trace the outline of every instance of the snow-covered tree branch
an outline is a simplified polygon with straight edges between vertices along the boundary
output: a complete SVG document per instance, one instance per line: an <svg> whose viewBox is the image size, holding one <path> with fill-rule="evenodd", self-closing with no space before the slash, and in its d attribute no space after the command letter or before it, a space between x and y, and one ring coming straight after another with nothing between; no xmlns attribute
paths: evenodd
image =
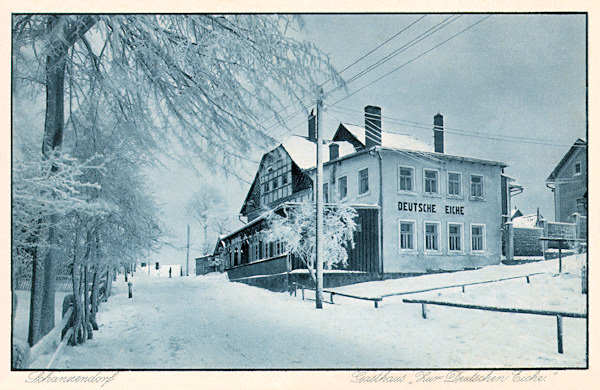
<svg viewBox="0 0 600 390"><path fill-rule="evenodd" d="M267 219L269 227L264 234L268 241L279 241L283 242L287 252L296 256L302 260L307 267L311 276L315 281L315 258L316 252L315 248L316 242L316 210L314 204L308 203L292 204L284 209L284 216L274 212L269 213ZM348 259L347 248L354 248L353 234L357 226L355 220L357 213L352 207L344 204L334 206L329 206L325 209L323 226L324 236L324 269L331 269L333 265L345 267Z"/></svg>

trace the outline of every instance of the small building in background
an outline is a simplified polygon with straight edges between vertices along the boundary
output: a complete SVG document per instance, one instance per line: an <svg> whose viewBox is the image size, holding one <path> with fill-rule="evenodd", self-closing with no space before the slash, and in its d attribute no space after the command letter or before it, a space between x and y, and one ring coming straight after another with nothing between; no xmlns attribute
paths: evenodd
<svg viewBox="0 0 600 390"><path fill-rule="evenodd" d="M213 254L208 254L210 255L206 255L196 258L195 259L196 271L196 275L204 275L213 272L220 272L221 270L219 259L219 257Z"/></svg>
<svg viewBox="0 0 600 390"><path fill-rule="evenodd" d="M178 264L162 264L159 262L154 262L148 263L142 262L140 266L141 271L146 273L151 276L160 277L166 277L168 278L171 274L171 277L179 277L183 275L182 270L182 266Z"/></svg>

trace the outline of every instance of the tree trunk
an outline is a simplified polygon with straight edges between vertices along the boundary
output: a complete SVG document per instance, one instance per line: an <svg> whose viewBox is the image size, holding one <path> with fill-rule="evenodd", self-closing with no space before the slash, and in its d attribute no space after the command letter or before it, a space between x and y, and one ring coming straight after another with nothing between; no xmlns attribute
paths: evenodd
<svg viewBox="0 0 600 390"><path fill-rule="evenodd" d="M32 276L32 282L30 300L30 314L29 319L28 342L30 346L35 345L43 336L40 331L42 307L42 301L44 289L44 280L43 276L44 274L42 261L38 259L38 252L36 249L35 251L32 264L33 271Z"/></svg>
<svg viewBox="0 0 600 390"><path fill-rule="evenodd" d="M49 54L46 59L45 69L46 93L46 106L42 152L43 157L47 159L52 155L60 151L63 139L64 119L64 86L66 63L69 48L79 37L84 35L96 22L96 18L92 16L84 16L75 24L63 23L59 20L62 16L50 15L47 20L47 30L55 30L57 36L62 38L49 42L50 46ZM55 296L55 290L57 266L57 255L51 247L43 262L35 261L36 277L32 284L29 334L28 338L31 345L47 334L54 326ZM59 245L59 240L56 230L57 216L51 216L48 244L53 245ZM51 171L56 172L56 166Z"/></svg>
<svg viewBox="0 0 600 390"><path fill-rule="evenodd" d="M46 110L42 152L44 158L48 158L59 150L62 144L64 120L64 80L66 60L66 56L68 49L64 43L56 43L57 47L47 56L45 68L46 82ZM59 244L58 235L56 231L57 216L51 215L48 242L51 245L43 261L43 266L38 271L43 271L43 275L37 273L36 283L32 283L32 303L41 304L41 310L30 310L30 330L31 334L29 338L30 343L35 342L52 330L54 326L55 298L55 291L57 268L57 256L52 246ZM52 29L56 18L51 15L48 20L48 27ZM38 281L43 277L43 282ZM52 171L57 170L53 166Z"/></svg>
<svg viewBox="0 0 600 390"><path fill-rule="evenodd" d="M90 323L90 300L89 277L89 273L88 266L85 266L84 269L84 310L85 314L84 327L87 333L87 339L93 339L93 331L92 327Z"/></svg>
<svg viewBox="0 0 600 390"><path fill-rule="evenodd" d="M107 276L106 291L105 296L107 299L110 295L111 297L112 289L112 284L113 278L112 273L113 271L112 266L109 266L107 270Z"/></svg>
<svg viewBox="0 0 600 390"><path fill-rule="evenodd" d="M80 262L76 260L76 264L74 262L72 279L73 283L73 290L75 306L74 312L75 318L73 329L74 329L71 341L71 345L75 345L81 342L83 338L81 329L83 321L83 305L81 293L81 267Z"/></svg>
<svg viewBox="0 0 600 390"><path fill-rule="evenodd" d="M42 337L49 333L55 327L55 299L56 283L58 268L58 258L55 248L50 247L43 261L43 272L44 283L41 310L40 333ZM48 242L52 245L59 245L58 233L55 226L58 222L58 218L55 214L50 217L49 237Z"/></svg>
<svg viewBox="0 0 600 390"><path fill-rule="evenodd" d="M96 315L98 307L99 293L100 277L100 273L96 265L93 269L93 283L91 295L91 305L90 322L94 331L99 329L96 319Z"/></svg>

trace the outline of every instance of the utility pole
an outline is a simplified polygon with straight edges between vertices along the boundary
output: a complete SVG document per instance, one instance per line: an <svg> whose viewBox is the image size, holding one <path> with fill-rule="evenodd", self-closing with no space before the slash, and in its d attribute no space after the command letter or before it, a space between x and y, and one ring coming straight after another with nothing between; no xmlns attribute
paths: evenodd
<svg viewBox="0 0 600 390"><path fill-rule="evenodd" d="M186 266L186 276L189 276L189 257L190 239L190 227L188 223L187 228L187 247Z"/></svg>
<svg viewBox="0 0 600 390"><path fill-rule="evenodd" d="M317 162L316 185L316 285L316 309L322 309L323 301L323 256L324 252L323 245L323 216L324 212L323 197L323 131L322 116L323 104L322 100L323 90L320 86L317 92L317 107L316 122L317 126L316 130L317 136Z"/></svg>

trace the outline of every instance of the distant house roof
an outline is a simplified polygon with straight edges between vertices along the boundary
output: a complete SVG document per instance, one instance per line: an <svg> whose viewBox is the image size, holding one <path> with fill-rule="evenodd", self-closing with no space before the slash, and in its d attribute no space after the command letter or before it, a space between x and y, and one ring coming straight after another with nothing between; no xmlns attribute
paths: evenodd
<svg viewBox="0 0 600 390"><path fill-rule="evenodd" d="M516 208L511 210L510 215L511 219L523 216L522 212L518 209Z"/></svg>
<svg viewBox="0 0 600 390"><path fill-rule="evenodd" d="M578 138L561 160L546 180L548 182L553 182L557 179L558 174L562 168L573 154L579 147L583 147L587 148L587 141L581 140L583 139Z"/></svg>
<svg viewBox="0 0 600 390"><path fill-rule="evenodd" d="M538 219L538 215L536 214L532 214L528 215L523 215L512 219L513 225L514 227L521 228L528 228L537 227L539 221Z"/></svg>
<svg viewBox="0 0 600 390"><path fill-rule="evenodd" d="M434 152L433 146L423 142L410 135L382 131L382 146L387 147L420 151L429 152ZM332 139L337 140L338 134L344 129L348 131L354 138L351 142L357 147L365 147L364 143L365 137L365 128L361 126L344 123L340 123L337 131Z"/></svg>

